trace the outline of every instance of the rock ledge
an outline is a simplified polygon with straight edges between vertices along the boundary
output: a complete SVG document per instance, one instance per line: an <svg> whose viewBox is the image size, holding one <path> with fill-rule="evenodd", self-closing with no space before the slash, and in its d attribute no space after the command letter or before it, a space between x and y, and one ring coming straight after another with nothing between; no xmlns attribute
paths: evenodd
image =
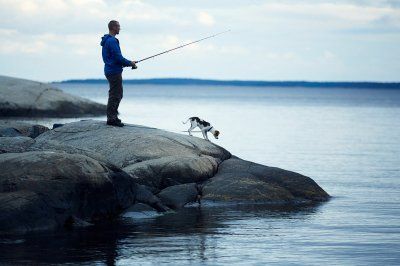
<svg viewBox="0 0 400 266"><path fill-rule="evenodd" d="M29 137L29 130L21 130L21 124L9 128L20 128L20 134L0 137L0 232L28 231L58 227L68 225L80 225L117 217L125 211L137 209L134 205L145 206L162 212L171 209L179 209L190 203L202 201L224 203L240 202L245 203L290 204L322 202L328 200L330 196L312 179L301 174L240 159L221 147L203 139L138 125L127 125L122 128L107 126L104 121L87 120L66 124L51 130L45 129L36 138ZM3 128L3 132L9 132L8 128Z"/></svg>

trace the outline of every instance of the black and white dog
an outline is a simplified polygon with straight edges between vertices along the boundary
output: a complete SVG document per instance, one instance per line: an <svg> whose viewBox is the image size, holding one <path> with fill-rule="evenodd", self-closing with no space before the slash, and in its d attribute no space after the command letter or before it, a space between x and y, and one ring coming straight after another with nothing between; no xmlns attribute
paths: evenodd
<svg viewBox="0 0 400 266"><path fill-rule="evenodd" d="M185 122L181 122L184 124L185 124L189 121L191 122L191 126L188 130L189 135L192 136L191 132L194 128L198 127L200 128L204 138L205 139L209 141L208 136L207 138L207 133L210 132L211 132L217 140L220 133L219 131L214 129L214 127L210 125L210 123L203 120L197 117L191 117Z"/></svg>

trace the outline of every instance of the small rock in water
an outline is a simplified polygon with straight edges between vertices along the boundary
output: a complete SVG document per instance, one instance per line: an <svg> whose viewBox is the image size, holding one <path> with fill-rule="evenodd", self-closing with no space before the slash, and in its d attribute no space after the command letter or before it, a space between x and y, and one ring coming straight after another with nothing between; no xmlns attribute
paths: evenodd
<svg viewBox="0 0 400 266"><path fill-rule="evenodd" d="M55 125L54 123L52 129L58 128L63 126L64 124L59 123L55 123Z"/></svg>

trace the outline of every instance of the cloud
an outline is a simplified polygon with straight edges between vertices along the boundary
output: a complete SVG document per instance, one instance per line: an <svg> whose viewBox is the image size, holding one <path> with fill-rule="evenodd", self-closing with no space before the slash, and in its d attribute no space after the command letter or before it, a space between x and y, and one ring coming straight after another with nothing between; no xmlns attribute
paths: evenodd
<svg viewBox="0 0 400 266"><path fill-rule="evenodd" d="M300 58L293 52L282 52L284 53L268 52L270 53L266 53L265 56L268 60L273 60L277 62L280 61L289 61L294 60Z"/></svg>
<svg viewBox="0 0 400 266"><path fill-rule="evenodd" d="M327 60L330 60L335 58L336 57L335 54L330 51L326 50L323 52L323 58Z"/></svg>
<svg viewBox="0 0 400 266"><path fill-rule="evenodd" d="M230 28L230 33L183 48L175 55L163 56L131 75L155 76L168 75L181 76L189 73L193 76L213 75L217 77L254 78L283 78L304 75L304 79L321 75L325 77L332 74L327 67L337 63L338 72L359 77L363 75L358 65L365 64L366 58L373 61L377 68L385 69L386 76L397 77L400 64L397 56L400 52L400 5L394 0L305 0L260 1L220 0L189 1L184 4L180 1L98 0L0 0L2 21L0 33L3 37L0 47L0 74L19 70L21 64L28 69L32 69L31 62L35 67L35 72L21 72L20 77L26 74L37 75L36 79L46 80L51 70L53 79L73 78L71 72L84 76L102 76L100 37L107 32L107 22L112 19L120 20L122 29L119 38L124 56L133 59L139 59ZM63 71L49 68L60 61L69 62L71 68ZM39 59L48 68L43 70L36 64ZM250 67L244 72L237 62ZM365 73L365 77L375 77L374 73ZM201 66L212 65L208 70Z"/></svg>
<svg viewBox="0 0 400 266"><path fill-rule="evenodd" d="M0 29L0 32L8 36L0 44L0 54L12 54L16 55L21 54L33 54L45 56L52 56L58 54L61 56L70 55L94 55L98 53L100 40L98 34L54 34L50 33L27 35L20 34L19 32L14 30ZM94 47L98 47L98 49L94 49Z"/></svg>
<svg viewBox="0 0 400 266"><path fill-rule="evenodd" d="M198 13L197 18L198 22L204 25L209 26L213 26L215 24L215 20L210 14L203 11L202 11Z"/></svg>
<svg viewBox="0 0 400 266"><path fill-rule="evenodd" d="M35 36L35 38L31 38L31 36L24 36L19 34L17 30L0 29L0 33L4 34L7 38L3 39L0 43L0 54L20 54L18 53L27 54L41 54L56 50L50 46L51 41L54 40L54 36L51 34L44 34L39 36Z"/></svg>
<svg viewBox="0 0 400 266"><path fill-rule="evenodd" d="M370 30L375 34L379 34L382 32L395 31L400 32L400 8L382 2L381 5L365 4L366 1L339 1L325 1L315 0L289 1L276 1L250 2L246 6L240 5L232 5L229 11L222 9L217 9L213 10L213 15L217 18L219 22L229 23L229 28L246 32L277 32L277 34L309 33L318 31L320 35L324 32L342 32L360 30L365 32Z"/></svg>
<svg viewBox="0 0 400 266"><path fill-rule="evenodd" d="M384 20L386 22L386 26L400 27L400 9L387 6L375 6L359 5L348 3L326 3L297 3L293 4L281 3L268 3L263 5L261 9L264 14L264 16L277 19L282 18L285 20L296 20L300 22L305 22L310 26L314 28L320 26L324 27L329 26L339 28L350 28L370 26L376 25L380 21ZM313 20L317 23L313 25Z"/></svg>

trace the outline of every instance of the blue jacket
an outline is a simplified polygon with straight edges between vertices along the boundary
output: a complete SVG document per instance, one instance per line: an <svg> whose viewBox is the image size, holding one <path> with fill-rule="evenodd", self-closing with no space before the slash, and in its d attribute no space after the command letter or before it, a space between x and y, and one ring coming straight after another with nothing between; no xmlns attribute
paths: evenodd
<svg viewBox="0 0 400 266"><path fill-rule="evenodd" d="M122 73L124 67L131 66L131 61L126 59L122 56L120 48L118 39L113 36L109 34L105 34L102 38L100 45L102 46L102 56L104 64L104 73L106 76L109 75Z"/></svg>

